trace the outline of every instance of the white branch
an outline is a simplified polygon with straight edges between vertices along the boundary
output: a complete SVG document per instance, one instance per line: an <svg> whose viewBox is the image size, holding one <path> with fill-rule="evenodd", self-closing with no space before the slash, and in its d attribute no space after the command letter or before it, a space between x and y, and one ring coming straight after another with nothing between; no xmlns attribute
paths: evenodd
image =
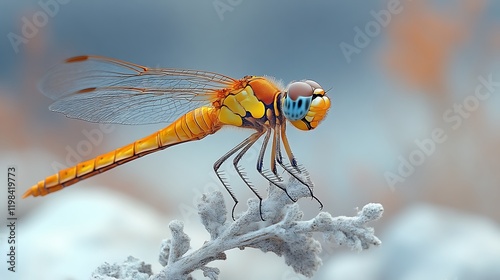
<svg viewBox="0 0 500 280"><path fill-rule="evenodd" d="M190 273L198 269L203 270L204 276L213 280L218 279L219 269L205 266L212 261L226 259L225 251L235 248L242 249L246 247L258 248L264 252L270 251L285 258L285 263L298 272L310 278L322 263L319 257L321 246L319 242L312 237L313 232L323 233L326 240L336 246L341 245L346 245L352 249L359 250L368 249L370 245L380 245L381 241L375 236L373 229L365 225L380 218L383 212L383 207L379 204L372 203L368 204L354 217L332 217L328 212L321 212L311 220L302 221L303 214L300 210L298 204L291 201L287 194L277 187L270 186L268 199L263 200L261 210L257 199L248 199L248 210L237 217L235 221L228 221L226 209L222 193L214 192L203 196L198 206L199 213L202 222L206 229L210 233L211 239L198 249L187 253L190 246L190 239L183 231L183 224L179 221L172 221L169 225L173 238L163 241L160 252L160 262L164 267L157 275L151 275L150 280L177 279L192 279ZM287 185L287 191L290 196L296 198L308 197L310 193L306 187L292 178ZM260 210L265 220L260 219ZM97 270L93 276L97 276Z"/></svg>

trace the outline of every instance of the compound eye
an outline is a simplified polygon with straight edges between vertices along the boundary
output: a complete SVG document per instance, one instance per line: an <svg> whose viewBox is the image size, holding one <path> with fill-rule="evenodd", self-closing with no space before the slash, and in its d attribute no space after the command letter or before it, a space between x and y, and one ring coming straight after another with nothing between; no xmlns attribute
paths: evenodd
<svg viewBox="0 0 500 280"><path fill-rule="evenodd" d="M312 101L314 90L311 85L305 82L293 82L288 88L288 90L284 98L283 107L283 113L287 119L291 121L295 121L304 118L309 110Z"/></svg>
<svg viewBox="0 0 500 280"><path fill-rule="evenodd" d="M305 80L304 82L310 85L314 90L318 89L322 89L322 87L316 82L312 80Z"/></svg>
<svg viewBox="0 0 500 280"><path fill-rule="evenodd" d="M294 101L298 99L300 97L308 97L313 95L313 91L314 91L313 87L309 84L305 82L294 82L292 83L291 83L288 89L287 96L293 100Z"/></svg>

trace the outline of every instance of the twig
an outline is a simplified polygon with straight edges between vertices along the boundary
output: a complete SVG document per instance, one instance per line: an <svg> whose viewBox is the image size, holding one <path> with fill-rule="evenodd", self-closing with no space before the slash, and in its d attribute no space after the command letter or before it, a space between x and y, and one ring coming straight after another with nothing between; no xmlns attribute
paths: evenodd
<svg viewBox="0 0 500 280"><path fill-rule="evenodd" d="M179 221L172 221L169 225L172 235L171 239L162 241L159 261L164 267L157 275L150 275L150 280L192 279L190 273L198 269L203 270L204 276L213 280L218 279L219 269L205 266L213 260L226 260L225 251L235 248L243 249L247 247L257 248L265 252L273 252L279 256L283 256L287 265L291 266L296 272L308 277L312 277L322 263L320 258L321 246L319 242L313 238L313 232L323 233L326 241L336 246L346 245L350 248L358 251L368 249L370 245L380 245L381 241L375 236L373 228L365 226L369 222L377 220L382 216L383 208L380 204L371 203L366 205L355 217L332 217L328 212L320 212L315 218L302 222L303 214L299 208L298 204L291 201L287 194L277 187L269 186L269 197L262 201L262 213L265 221L261 220L258 199L248 199L248 210L237 217L235 221L227 218L227 213L222 193L218 192L203 195L198 207L200 217L203 224L210 235L211 239L198 249L190 252L190 238L183 232L183 223ZM309 190L292 178L287 185L288 194L297 199L310 196ZM94 279L124 279L122 278L99 278L98 271L106 271L101 267L93 275Z"/></svg>

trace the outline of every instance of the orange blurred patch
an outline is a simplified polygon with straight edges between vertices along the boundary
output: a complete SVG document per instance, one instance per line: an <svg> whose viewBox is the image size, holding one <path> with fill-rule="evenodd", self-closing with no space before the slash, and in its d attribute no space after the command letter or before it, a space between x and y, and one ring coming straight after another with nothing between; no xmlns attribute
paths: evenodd
<svg viewBox="0 0 500 280"><path fill-rule="evenodd" d="M387 30L388 45L383 54L383 61L392 74L411 86L422 89L432 94L446 94L446 75L452 56L457 49L466 41L477 16L484 6L484 1L472 1L462 0L460 4L456 6L458 10L454 12L440 12L430 1L420 1L406 2L403 12L397 16Z"/></svg>

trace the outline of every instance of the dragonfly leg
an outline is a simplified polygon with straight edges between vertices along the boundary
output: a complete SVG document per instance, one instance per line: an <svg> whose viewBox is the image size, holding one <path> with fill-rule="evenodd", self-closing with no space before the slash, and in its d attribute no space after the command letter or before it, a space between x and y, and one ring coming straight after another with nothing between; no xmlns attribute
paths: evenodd
<svg viewBox="0 0 500 280"><path fill-rule="evenodd" d="M307 186L310 193L312 199L316 200L320 205L320 209L322 209L323 205L321 201L313 194L313 184L309 177L307 170L304 168L300 168L293 154L286 135L286 128L284 123L280 127L280 131L277 136L281 136L281 140L284 146L286 152L290 161L290 165L283 164L280 148L277 149L277 160L279 164L283 167L283 169L304 185ZM277 144L280 146L280 143Z"/></svg>
<svg viewBox="0 0 500 280"><path fill-rule="evenodd" d="M264 219L262 215L262 198L258 193L254 186L251 183L247 176L242 167L238 165L240 160L244 155L255 143L264 133L264 129L253 134L249 137L251 139L241 150L235 157L233 160L233 164L235 168L235 169L241 178L254 194L258 197L259 201L259 213L262 220L264 221Z"/></svg>
<svg viewBox="0 0 500 280"><path fill-rule="evenodd" d="M226 177L225 177L223 171L219 170L223 163L230 157L238 151L250 143L253 139L254 133L248 137L240 143L234 147L225 154L218 160L214 163L213 168L217 176L225 188L232 198L234 202L234 204L232 210L232 217L234 221L234 213L236 206L239 202L230 187Z"/></svg>
<svg viewBox="0 0 500 280"><path fill-rule="evenodd" d="M269 170L263 170L263 160L265 153L270 137L271 133L271 129L268 129L266 134L264 138L262 146L260 150L257 162L257 169L260 174L271 183L273 184L285 192L291 201L296 202L297 200L291 197L287 191L286 186L282 183L283 179L277 174L275 157L276 151L276 142L277 144L276 134L274 135L272 144L271 167L272 173L269 172Z"/></svg>

